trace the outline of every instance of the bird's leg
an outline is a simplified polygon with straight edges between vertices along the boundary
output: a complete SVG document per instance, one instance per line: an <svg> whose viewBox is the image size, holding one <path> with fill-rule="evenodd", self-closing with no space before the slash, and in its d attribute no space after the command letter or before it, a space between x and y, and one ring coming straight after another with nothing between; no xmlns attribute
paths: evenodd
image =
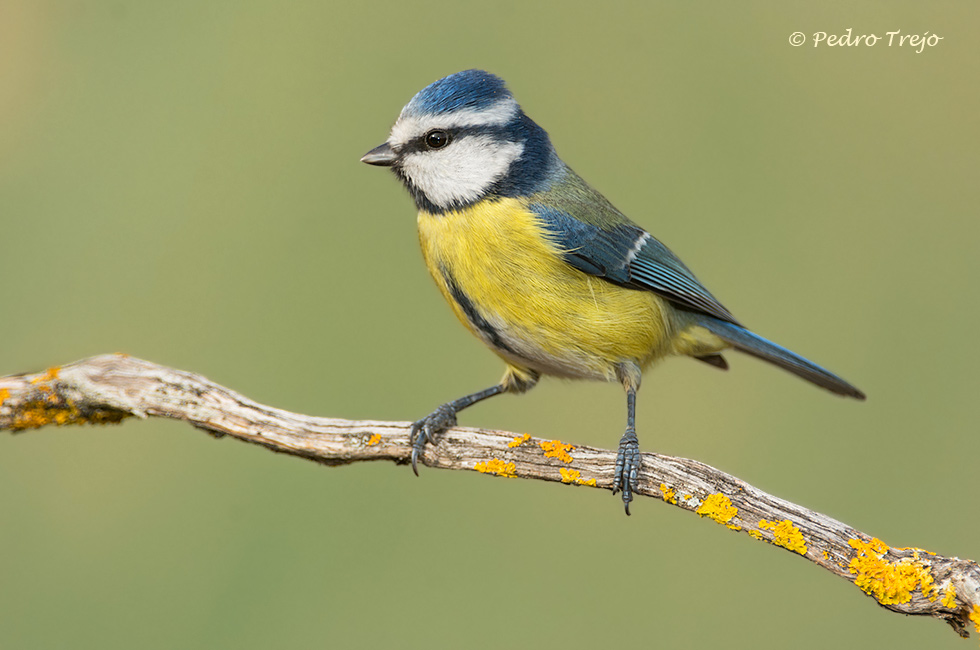
<svg viewBox="0 0 980 650"><path fill-rule="evenodd" d="M428 415L412 424L410 431L410 439L412 446L411 464L414 472L418 477L417 462L427 442L434 442L434 435L458 424L456 417L458 412L476 403L496 395L507 392L523 393L534 386L538 379L538 374L533 371L509 367L503 378L499 384L444 404Z"/></svg>
<svg viewBox="0 0 980 650"><path fill-rule="evenodd" d="M630 515L629 505L633 498L633 493L638 487L639 480L638 475L641 463L638 441L635 431L635 412L636 394L639 381L639 373L628 373L624 372L621 376L627 395L627 428L619 443L613 485L613 494L621 490L626 514Z"/></svg>
<svg viewBox="0 0 980 650"><path fill-rule="evenodd" d="M412 443L412 455L411 459L413 471L418 475L417 466L417 461L426 442L434 442L434 434L456 425L457 421L456 416L459 411L478 402L506 391L504 384L499 384L486 389L460 398L442 405L428 415L412 424L410 434L410 439Z"/></svg>

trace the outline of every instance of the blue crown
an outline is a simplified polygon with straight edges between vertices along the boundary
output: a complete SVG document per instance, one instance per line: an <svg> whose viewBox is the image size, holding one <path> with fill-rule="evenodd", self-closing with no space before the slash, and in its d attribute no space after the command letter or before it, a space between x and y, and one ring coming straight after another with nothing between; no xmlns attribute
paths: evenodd
<svg viewBox="0 0 980 650"><path fill-rule="evenodd" d="M456 73L438 80L418 92L406 106L404 110L404 114L419 115L449 113L462 109L479 110L485 109L503 99L512 97L503 80L495 75L485 71L472 69Z"/></svg>

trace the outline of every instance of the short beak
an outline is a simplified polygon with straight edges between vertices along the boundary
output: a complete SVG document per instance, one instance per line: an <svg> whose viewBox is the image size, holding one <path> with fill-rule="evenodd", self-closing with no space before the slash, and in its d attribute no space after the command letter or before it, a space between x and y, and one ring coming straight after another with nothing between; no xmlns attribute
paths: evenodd
<svg viewBox="0 0 980 650"><path fill-rule="evenodd" d="M397 161L397 155L387 142L366 153L360 160L365 163L376 166L391 166Z"/></svg>

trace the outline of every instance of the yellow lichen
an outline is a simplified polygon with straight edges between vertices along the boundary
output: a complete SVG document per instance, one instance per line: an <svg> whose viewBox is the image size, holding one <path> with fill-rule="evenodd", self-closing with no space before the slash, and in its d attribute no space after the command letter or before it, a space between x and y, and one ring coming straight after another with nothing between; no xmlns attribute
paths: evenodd
<svg viewBox="0 0 980 650"><path fill-rule="evenodd" d="M552 458L556 458L561 461L567 463L571 463L573 459L568 452L574 450L574 446L569 444L565 444L558 440L546 441L538 443L544 452L545 457Z"/></svg>
<svg viewBox="0 0 980 650"><path fill-rule="evenodd" d="M381 442L382 438L380 434L375 433L371 435L371 436L366 443L366 445L371 446L379 444Z"/></svg>
<svg viewBox="0 0 980 650"><path fill-rule="evenodd" d="M39 428L51 423L52 419L44 408L25 406L18 410L14 415L13 421L10 428L14 431L29 429Z"/></svg>
<svg viewBox="0 0 980 650"><path fill-rule="evenodd" d="M531 439L531 435L527 433L523 434L514 438L508 443L508 447L513 448L518 447Z"/></svg>
<svg viewBox="0 0 980 650"><path fill-rule="evenodd" d="M955 586L950 582L945 591L945 594L941 601L941 604L946 607L952 609L956 609L956 593Z"/></svg>
<svg viewBox="0 0 980 650"><path fill-rule="evenodd" d="M13 420L10 426L13 431L38 428L53 424L59 426L70 424L80 424L90 422L90 418L82 417L73 405L59 402L53 404L46 400L35 400L22 404L13 415Z"/></svg>
<svg viewBox="0 0 980 650"><path fill-rule="evenodd" d="M968 618L974 623L975 627L977 633L980 634L980 605L975 604Z"/></svg>
<svg viewBox="0 0 980 650"><path fill-rule="evenodd" d="M931 601L935 602L938 596L936 590L934 580L931 572L928 567L920 561L919 554L920 549L915 549L913 559L924 569L924 574L921 580L921 592ZM922 552L928 553L926 550Z"/></svg>
<svg viewBox="0 0 980 650"><path fill-rule="evenodd" d="M58 378L60 367L51 367L46 370L43 375L39 375L31 380L30 384L37 384L52 381Z"/></svg>
<svg viewBox="0 0 980 650"><path fill-rule="evenodd" d="M927 550L915 547L893 547L897 550L901 550L912 551L916 553L924 553L928 555L936 556L937 554L934 552L927 551Z"/></svg>
<svg viewBox="0 0 980 650"><path fill-rule="evenodd" d="M773 543L805 556L807 550L805 540L801 532L791 521L787 519L777 523L768 521L763 519L759 521L758 528L765 530L771 530L773 534L772 544Z"/></svg>
<svg viewBox="0 0 980 650"><path fill-rule="evenodd" d="M708 495L697 509L696 513L703 517L708 517L722 524L728 524L738 513L737 507L733 506L729 498L721 493L717 493Z"/></svg>
<svg viewBox="0 0 980 650"><path fill-rule="evenodd" d="M664 501L668 503L675 504L677 503L674 489L667 487L665 483L661 483L659 487L660 491L662 492Z"/></svg>
<svg viewBox="0 0 980 650"><path fill-rule="evenodd" d="M487 473L503 477L510 478L516 477L516 465L512 462L507 462L497 459L490 459L492 460L478 462L474 467L475 470L482 473Z"/></svg>
<svg viewBox="0 0 980 650"><path fill-rule="evenodd" d="M98 408L94 409L88 408L81 409L72 401L65 398L48 385L39 385L35 393L12 409L10 427L10 431L21 431L27 429L34 429L49 425L102 424L117 423L130 415L121 411ZM47 371L46 376L57 377L57 368Z"/></svg>
<svg viewBox="0 0 980 650"><path fill-rule="evenodd" d="M762 540L766 539L763 533L757 530L751 530L751 529L747 531L749 535L756 539Z"/></svg>
<svg viewBox="0 0 980 650"><path fill-rule="evenodd" d="M10 393L9 389L3 388L4 389L0 389L0 404L1 406L3 402L10 397Z"/></svg>
<svg viewBox="0 0 980 650"><path fill-rule="evenodd" d="M562 478L562 483L571 483L579 485L596 486L596 480L594 479L582 480L580 471L563 468L559 468L559 472Z"/></svg>
<svg viewBox="0 0 980 650"><path fill-rule="evenodd" d="M63 425L76 421L80 418L79 413L72 403L61 401L53 392L39 399L33 399L24 403L16 410L11 426L12 430L17 430L39 428L50 424Z"/></svg>
<svg viewBox="0 0 980 650"><path fill-rule="evenodd" d="M926 597L932 600L936 600L934 581L929 569L919 560L918 552L913 550L914 556L893 561L886 560L885 556L891 548L876 537L867 542L859 539L852 539L847 543L858 552L849 564L849 570L856 575L855 585L884 605L906 603L911 600L913 592L917 589Z"/></svg>

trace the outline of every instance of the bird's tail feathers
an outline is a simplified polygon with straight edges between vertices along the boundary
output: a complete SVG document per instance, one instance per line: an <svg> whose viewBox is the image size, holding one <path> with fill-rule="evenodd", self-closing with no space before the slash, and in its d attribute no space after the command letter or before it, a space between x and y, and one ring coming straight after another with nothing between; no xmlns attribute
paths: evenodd
<svg viewBox="0 0 980 650"><path fill-rule="evenodd" d="M736 349L774 364L816 385L842 396L852 397L859 400L865 400L864 393L843 379L803 357L740 326L706 315L700 315L697 323L731 345Z"/></svg>

